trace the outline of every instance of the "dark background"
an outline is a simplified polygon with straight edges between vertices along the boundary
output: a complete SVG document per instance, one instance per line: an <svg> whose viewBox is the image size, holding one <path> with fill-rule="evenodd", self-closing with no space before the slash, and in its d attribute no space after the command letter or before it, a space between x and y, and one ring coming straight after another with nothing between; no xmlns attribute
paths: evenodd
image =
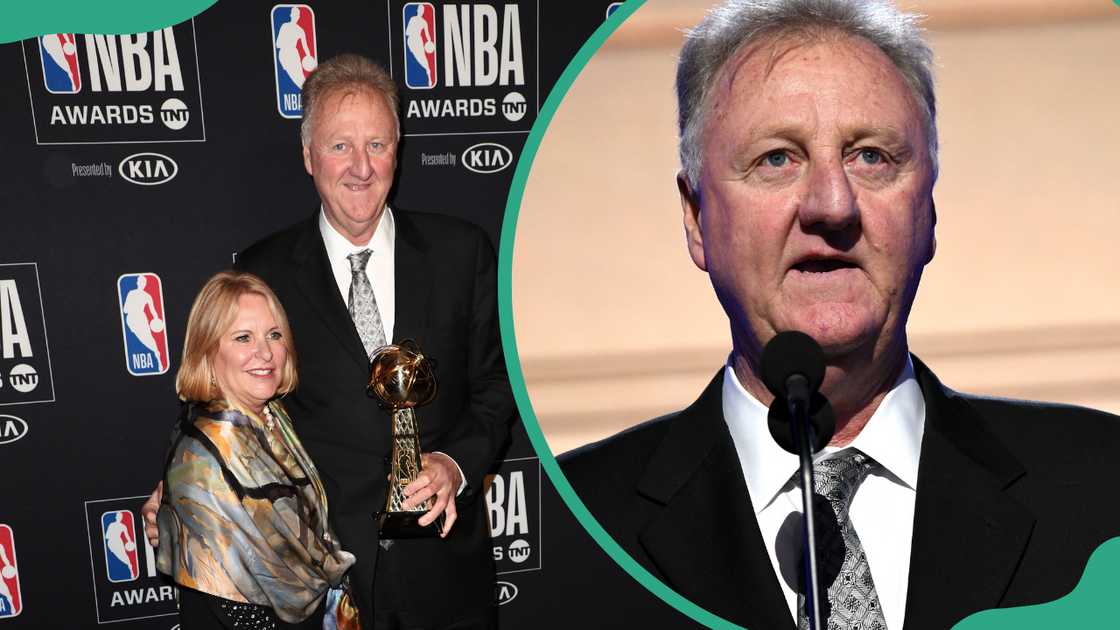
<svg viewBox="0 0 1120 630"><path fill-rule="evenodd" d="M45 91L37 39L0 45L0 75L8 79L0 105L0 280L12 280L18 293L33 352L0 354L0 521L11 529L22 609L17 617L0 618L0 628L90 628L114 621L121 630L175 627L175 606L161 578L147 575L148 549L139 544L139 578L114 584L108 578L100 517L107 511L131 510L139 528L139 507L160 475L168 432L177 411L174 383L189 304L206 277L231 264L235 252L270 233L312 215L320 203L300 156L298 122L278 113L271 38L272 2L224 0L174 30L184 81L183 93L92 92L83 36L77 36L83 86L77 95L51 95ZM443 3L435 3L440 85L430 91L408 90L402 77L402 2L321 2L314 2L317 58L358 51L393 68L402 92L402 113L413 98L496 98L516 89L526 98L530 110L520 121L481 117L404 120L393 207L451 213L484 227L496 244L514 167L540 104L579 47L602 22L607 3L517 2L526 85L443 88ZM550 486L519 423L511 447L496 472L502 479L490 493L492 522L505 521L494 541L503 628L678 626L692 624L634 584L582 531ZM134 376L127 371L117 279L130 273L153 273L161 279L171 369L159 375ZM148 127L50 125L51 104L97 107L128 103L152 103L157 121ZM136 185L119 176L122 159L145 151L164 155L178 166L174 179L158 185ZM462 167L463 151L481 142L497 142L510 150L512 164L497 173L479 174ZM181 131L170 130L159 121L159 106L169 95L182 99L190 111L190 124ZM15 390L9 375L20 364L33 367L39 382L31 392ZM111 176L76 176L75 165L111 165ZM424 165L422 155L451 154L459 158L455 166ZM5 418L17 418L28 430L16 439L4 429L22 424ZM501 26L506 4L493 4Z"/></svg>

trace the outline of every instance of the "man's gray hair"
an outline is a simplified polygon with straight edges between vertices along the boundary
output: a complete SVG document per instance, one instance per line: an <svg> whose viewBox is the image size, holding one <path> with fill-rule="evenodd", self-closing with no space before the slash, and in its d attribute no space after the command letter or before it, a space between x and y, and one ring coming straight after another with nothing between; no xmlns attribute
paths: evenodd
<svg viewBox="0 0 1120 630"><path fill-rule="evenodd" d="M303 113L300 131L302 143L306 146L310 141L312 125L320 104L324 102L334 93L366 89L382 94L397 120L397 131L398 139L400 134L399 113L399 98L396 84L385 69L369 58L351 53L343 53L324 61L307 78L303 84L301 102Z"/></svg>
<svg viewBox="0 0 1120 630"><path fill-rule="evenodd" d="M929 153L935 179L938 170L935 96L931 70L932 52L921 36L917 15L904 13L886 0L730 0L712 9L696 27L687 32L677 69L676 88L678 100L679 148L682 169L690 186L696 189L701 169L703 134L712 86L722 67L739 51L753 43L786 35L793 35L810 38L839 33L863 38L878 47L891 61L909 85L923 114L927 132Z"/></svg>

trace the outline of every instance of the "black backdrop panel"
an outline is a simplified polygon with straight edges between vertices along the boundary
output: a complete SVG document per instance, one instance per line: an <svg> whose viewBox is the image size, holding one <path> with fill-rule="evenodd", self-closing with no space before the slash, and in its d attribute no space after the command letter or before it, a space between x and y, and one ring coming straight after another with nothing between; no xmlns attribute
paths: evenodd
<svg viewBox="0 0 1120 630"><path fill-rule="evenodd" d="M392 206L453 214L482 226L496 242L514 166L541 103L578 48L603 19L606 3L473 2L469 3L335 2L283 5L254 0L222 0L192 20L153 32L129 35L53 35L0 45L0 69L9 86L0 102L0 447L4 473L0 510L0 628L92 628L108 622L123 630L168 629L178 624L172 588L154 571L154 557L142 534L138 508L161 474L164 445L177 408L173 384L190 302L206 276L230 265L239 249L318 210L318 197L301 161L295 79L310 63L348 50L370 56L392 69L402 93L403 136ZM557 499L519 424L488 493L503 628L609 627L642 623L664 628L685 621L632 582L592 542ZM419 15L432 38L434 72L416 79L416 44L410 52L409 18Z"/></svg>

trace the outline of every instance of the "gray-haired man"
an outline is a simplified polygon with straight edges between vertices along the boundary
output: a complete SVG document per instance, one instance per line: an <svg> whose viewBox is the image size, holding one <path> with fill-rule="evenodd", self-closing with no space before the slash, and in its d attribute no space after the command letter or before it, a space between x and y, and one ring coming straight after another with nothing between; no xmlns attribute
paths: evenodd
<svg viewBox="0 0 1120 630"><path fill-rule="evenodd" d="M937 173L937 137L929 52L913 19L885 2L858 0L757 0L722 4L688 35L677 70L682 171L678 177L688 249L695 264L707 272L731 325L733 347L727 363L694 405L564 457L564 469L587 506L613 537L650 571L701 606L750 628L806 627L803 598L799 595L800 495L794 479L798 459L777 447L767 430L767 406L773 399L758 372L762 348L778 332L801 329L820 342L828 359L823 391L837 413L837 434L816 460L817 492L836 518L820 551L829 601L823 606L830 628L948 627L975 610L1055 599L1073 588L1092 549L1120 531L1120 510L1091 501L1110 492L1112 481L1100 474L1120 441L1117 418L1085 409L967 397L945 389L922 363L908 353L905 326L923 269L935 253L933 188Z"/></svg>

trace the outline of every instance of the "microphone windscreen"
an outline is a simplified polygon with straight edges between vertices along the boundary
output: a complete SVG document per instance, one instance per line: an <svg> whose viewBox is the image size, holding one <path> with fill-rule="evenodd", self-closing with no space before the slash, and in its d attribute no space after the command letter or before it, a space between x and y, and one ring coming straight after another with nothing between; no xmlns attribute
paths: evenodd
<svg viewBox="0 0 1120 630"><path fill-rule="evenodd" d="M809 406L809 420L812 431L810 445L814 454L827 446L835 433L835 414L829 402L819 391L811 395ZM795 455L800 453L794 437L787 401L777 397L770 407L768 414L768 427L772 437L781 448Z"/></svg>
<svg viewBox="0 0 1120 630"><path fill-rule="evenodd" d="M820 346L811 336L799 331L786 331L778 334L769 341L763 350L761 362L762 381L776 397L783 398L787 397L786 384L791 375L802 374L808 382L810 393L817 391L823 381L825 370L825 356Z"/></svg>

